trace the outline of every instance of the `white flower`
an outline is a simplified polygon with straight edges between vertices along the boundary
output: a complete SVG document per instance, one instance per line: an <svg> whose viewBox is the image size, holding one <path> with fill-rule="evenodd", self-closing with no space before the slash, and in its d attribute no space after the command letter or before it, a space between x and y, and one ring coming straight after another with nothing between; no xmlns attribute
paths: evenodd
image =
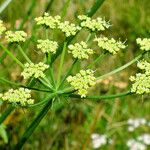
<svg viewBox="0 0 150 150"><path fill-rule="evenodd" d="M140 45L140 49L145 51L149 51L150 49L150 39L146 38L142 39L141 38L137 38L136 40L137 44L138 44Z"/></svg>
<svg viewBox="0 0 150 150"><path fill-rule="evenodd" d="M140 142L142 142L147 145L150 145L150 134L145 134L147 133L143 134L137 138Z"/></svg>
<svg viewBox="0 0 150 150"><path fill-rule="evenodd" d="M0 37L1 35L6 29L4 25L2 20L0 20Z"/></svg>

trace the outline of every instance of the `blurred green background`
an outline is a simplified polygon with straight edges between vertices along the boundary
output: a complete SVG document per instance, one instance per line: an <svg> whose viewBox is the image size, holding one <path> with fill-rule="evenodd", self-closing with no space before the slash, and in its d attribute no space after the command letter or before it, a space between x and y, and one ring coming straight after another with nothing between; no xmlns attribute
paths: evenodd
<svg viewBox="0 0 150 150"><path fill-rule="evenodd" d="M113 139L113 143L104 146L100 149L113 150L122 150L127 149L126 142L129 139L138 135L143 132L150 133L150 127L144 127L137 130L133 133L128 133L126 122L129 118L145 118L150 121L150 98L148 95L144 96L134 96L136 95L113 100L95 102L91 100L62 99L58 102L54 103L52 108L40 124L40 125L22 149L27 150L78 150L82 149L89 150L93 149L91 142L91 134L96 133L109 135L110 138ZM104 61L99 62L95 67L99 75L106 73L124 64L135 57L140 52L135 42L136 38L150 37L150 5L149 0L105 0L102 6L93 17L94 18L99 16L108 19L112 25L110 29L102 34L109 37L113 37L116 39L127 40L128 48L122 52L115 56L109 56L103 59ZM12 0L6 8L0 13L0 17L6 24L9 29L14 29L18 28L23 19L25 22L23 29L30 34L35 35L32 40L37 36L43 36L39 33L36 33L33 27L34 23L34 18L42 15L46 10L51 16L60 15L64 17L64 20L68 20L72 22L76 22L76 16L85 12L93 4L94 0L17 0ZM10 149L11 146L16 143L18 139L32 120L34 115L39 111L30 109L25 110L21 109L16 109L16 111L11 114L4 123L6 126L6 132L8 141L4 138L0 138L0 150ZM129 76L134 74L137 70L136 63L123 71L100 82L91 92L99 94L113 94L126 91L130 88ZM0 76L6 77L8 79L15 81L21 80L19 76L20 71L7 56L0 68ZM10 85L0 84L0 91L10 88ZM62 42L63 37L56 33L55 32L54 38ZM34 60L38 61L40 59L35 56L36 52L33 50L31 56ZM64 11L64 5L68 2L69 6L66 13ZM65 71L70 64L72 62L67 58ZM75 40L79 41L87 35L83 32L83 36ZM37 98L42 99L45 95L37 94ZM1 112L8 106L1 106ZM1 5L7 0L0 0L0 6ZM29 49L34 49L35 48L32 44ZM0 56L4 53L0 50ZM29 50L26 51L30 54Z"/></svg>

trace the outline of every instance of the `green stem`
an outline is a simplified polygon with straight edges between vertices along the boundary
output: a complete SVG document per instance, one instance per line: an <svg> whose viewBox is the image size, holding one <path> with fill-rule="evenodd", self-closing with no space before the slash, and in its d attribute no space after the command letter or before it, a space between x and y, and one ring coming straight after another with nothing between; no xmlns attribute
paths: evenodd
<svg viewBox="0 0 150 150"><path fill-rule="evenodd" d="M59 86L60 89L64 83L66 79L71 73L75 65L78 60L79 59L75 59L73 63L68 71L62 81Z"/></svg>
<svg viewBox="0 0 150 150"><path fill-rule="evenodd" d="M50 83L47 83L47 81L41 78L37 79L46 87L52 90L53 92L53 88Z"/></svg>
<svg viewBox="0 0 150 150"><path fill-rule="evenodd" d="M97 57L93 62L92 60L92 63L87 66L87 68L91 68L99 61L104 58L105 55L106 57L106 53L103 53Z"/></svg>
<svg viewBox="0 0 150 150"><path fill-rule="evenodd" d="M8 114L9 116L10 114L14 109L15 108L11 105L9 106L8 107L5 111L4 111L0 117L0 124L4 122L3 121L7 118Z"/></svg>
<svg viewBox="0 0 150 150"><path fill-rule="evenodd" d="M97 80L100 80L105 78L109 76L114 74L123 70L134 63L141 58L142 58L142 57L144 53L143 53L139 55L129 62L122 66L118 68L117 68L114 70L99 77L97 77Z"/></svg>
<svg viewBox="0 0 150 150"><path fill-rule="evenodd" d="M63 51L61 57L59 69L58 74L57 82L57 86L59 86L60 82L61 75L62 71L62 67L64 62L65 53L66 51L66 47L67 43L65 42L63 47Z"/></svg>
<svg viewBox="0 0 150 150"><path fill-rule="evenodd" d="M1 44L0 43L0 47L13 59L17 64L23 68L24 68L24 66L12 53L6 48Z"/></svg>
<svg viewBox="0 0 150 150"><path fill-rule="evenodd" d="M32 63L32 62L25 53L21 46L19 45L18 44L18 48L23 57L25 58L28 63Z"/></svg>
<svg viewBox="0 0 150 150"><path fill-rule="evenodd" d="M26 130L23 135L14 148L14 150L20 150L23 146L25 143L29 138L32 134L41 121L47 113L50 108L51 108L52 104L52 100L51 98L48 102L39 113L37 116L29 126Z"/></svg>
<svg viewBox="0 0 150 150"><path fill-rule="evenodd" d="M67 12L67 8L69 7L69 4L71 0L66 0L65 5L64 3L61 15L62 20L63 20Z"/></svg>
<svg viewBox="0 0 150 150"><path fill-rule="evenodd" d="M88 96L84 98L80 98L82 97L80 95L72 94L68 96L70 97L84 99L88 99L99 100L112 99L113 99L126 96L134 94L129 91L128 92L116 94L111 95L107 95L95 96Z"/></svg>

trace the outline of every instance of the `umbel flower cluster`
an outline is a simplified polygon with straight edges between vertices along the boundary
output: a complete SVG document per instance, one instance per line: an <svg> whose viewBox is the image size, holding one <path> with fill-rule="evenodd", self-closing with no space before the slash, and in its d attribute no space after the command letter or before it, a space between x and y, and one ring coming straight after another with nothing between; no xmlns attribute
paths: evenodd
<svg viewBox="0 0 150 150"><path fill-rule="evenodd" d="M138 93L136 94L141 94L148 93L146 94L150 93L150 63L146 62L148 61L143 60L141 61L136 65L141 69L144 70L144 73L138 73L134 76L132 76L131 75L130 80L135 83L132 84L131 92Z"/></svg>
<svg viewBox="0 0 150 150"><path fill-rule="evenodd" d="M89 69L87 70L79 70L81 71L74 76L69 76L67 79L68 82L73 86L75 90L77 90L79 95L81 95L81 97L86 97L88 91L87 91L90 87L95 85L96 78L94 76L94 71Z"/></svg>
<svg viewBox="0 0 150 150"><path fill-rule="evenodd" d="M11 43L16 42L25 42L27 35L24 31L7 31L6 33L6 37L7 41Z"/></svg>
<svg viewBox="0 0 150 150"><path fill-rule="evenodd" d="M88 59L90 54L93 54L93 50L89 48L88 47L86 43L82 41L80 42L82 43L75 43L74 45L72 44L68 46L69 50L68 52L71 53L72 53L72 54L74 58L83 59Z"/></svg>
<svg viewBox="0 0 150 150"><path fill-rule="evenodd" d="M0 37L1 35L6 29L4 25L3 26L3 22L4 21L0 20Z"/></svg>
<svg viewBox="0 0 150 150"><path fill-rule="evenodd" d="M135 41L138 42L136 43L140 45L140 49L146 51L150 51L150 39L146 38L143 39L139 38Z"/></svg>
<svg viewBox="0 0 150 150"><path fill-rule="evenodd" d="M101 31L105 30L105 29L110 27L110 24L101 18L99 17L95 19L91 19L91 18L85 15L79 15L78 17L80 21L81 19L81 27L84 27L94 32L95 31Z"/></svg>
<svg viewBox="0 0 150 150"><path fill-rule="evenodd" d="M57 42L48 40L48 39L44 40L38 40L37 43L38 41L37 47L39 50L40 48L42 52L45 53L51 53L55 54L58 47L58 46Z"/></svg>
<svg viewBox="0 0 150 150"><path fill-rule="evenodd" d="M11 89L6 92L7 93L2 94L1 92L0 97L3 101L8 101L8 102L16 104L20 104L21 106L25 106L29 104L33 104L34 102L33 98L32 100L31 97L31 93L30 95L31 91L29 90L24 88L21 88L17 89Z"/></svg>
<svg viewBox="0 0 150 150"><path fill-rule="evenodd" d="M117 52L121 49L125 49L126 47L121 41L117 41L114 39L113 38L109 39L106 37L99 37L101 38L96 38L93 40L98 42L98 46L103 49L109 52L110 53L114 54L112 55L117 54Z"/></svg>
<svg viewBox="0 0 150 150"><path fill-rule="evenodd" d="M31 77L37 78L41 77L44 78L45 76L45 74L43 73L49 66L45 64L42 62L41 62L37 64L31 63L27 63L23 66L25 66L24 70L21 74L24 78L25 79L29 79Z"/></svg>

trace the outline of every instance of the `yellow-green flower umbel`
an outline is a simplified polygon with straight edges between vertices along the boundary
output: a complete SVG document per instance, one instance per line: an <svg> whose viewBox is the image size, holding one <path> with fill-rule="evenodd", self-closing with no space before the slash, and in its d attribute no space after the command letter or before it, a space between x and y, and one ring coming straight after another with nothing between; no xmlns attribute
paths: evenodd
<svg viewBox="0 0 150 150"><path fill-rule="evenodd" d="M17 42L25 42L27 35L24 31L7 31L6 33L6 37L7 41L11 43L15 42L19 43Z"/></svg>
<svg viewBox="0 0 150 150"><path fill-rule="evenodd" d="M82 43L75 43L74 45L72 44L68 46L69 50L68 52L71 53L72 53L72 54L74 58L83 59L88 59L90 54L93 54L93 50L89 48L88 47L86 43L82 41L80 42Z"/></svg>
<svg viewBox="0 0 150 150"><path fill-rule="evenodd" d="M49 16L49 14L48 13L44 13L44 16L36 18L35 19L36 23L37 21L37 25L43 25L49 28L53 29L57 28L57 24L59 24L61 17L59 16L54 16L56 17Z"/></svg>
<svg viewBox="0 0 150 150"><path fill-rule="evenodd" d="M35 100L31 99L31 90L29 90L24 88L20 88L18 89L11 89L6 92L7 93L1 94L0 93L0 97L3 101L7 101L11 103L20 104L22 106L24 106L29 105L34 103L34 101Z"/></svg>
<svg viewBox="0 0 150 150"><path fill-rule="evenodd" d="M27 63L24 65L25 67L22 73L20 74L25 78L23 79L28 79L33 76L35 78L41 78L39 77L44 78L45 76L44 72L49 66L45 64L42 62L41 62L37 64L31 63Z"/></svg>
<svg viewBox="0 0 150 150"><path fill-rule="evenodd" d="M150 93L150 63L149 63L146 61L143 60L137 64L138 68L142 69L143 71L144 69L144 73L138 73L134 76L132 76L131 75L130 80L135 83L132 84L131 92L139 94L143 94L146 93L146 94Z"/></svg>
<svg viewBox="0 0 150 150"><path fill-rule="evenodd" d="M117 41L114 39L113 38L109 39L106 37L99 37L101 38L96 38L93 40L98 42L98 46L103 49L114 55L114 54L118 54L116 53L121 49L125 49L126 47L123 42L119 41Z"/></svg>
<svg viewBox="0 0 150 150"><path fill-rule="evenodd" d="M136 40L137 44L141 45L140 46L140 49L144 51L150 51L150 39L146 38L142 39L141 38L137 38Z"/></svg>
<svg viewBox="0 0 150 150"><path fill-rule="evenodd" d="M70 23L68 22L70 21L64 21L66 22L62 22L58 24L58 28L64 33L65 33L65 36L68 37L72 35L75 35L77 32L78 31L81 29L80 27L75 25L76 24Z"/></svg>
<svg viewBox="0 0 150 150"><path fill-rule="evenodd" d="M40 48L42 52L45 53L50 53L48 52L55 54L58 47L58 46L57 42L48 40L48 39L44 40L38 40L37 43L38 41L37 47L39 50Z"/></svg>
<svg viewBox="0 0 150 150"><path fill-rule="evenodd" d="M105 29L110 27L110 24L101 18L99 17L95 19L91 19L91 18L85 15L79 15L78 17L81 21L81 25L80 23L81 27L89 28L88 29L94 32L95 31L101 31L105 30Z"/></svg>
<svg viewBox="0 0 150 150"><path fill-rule="evenodd" d="M67 79L68 82L73 86L75 90L77 90L79 95L82 97L86 97L87 93L88 93L88 89L92 86L94 86L96 82L96 78L94 76L94 71L89 69L87 70L79 70L81 71L74 76L69 76Z"/></svg>
<svg viewBox="0 0 150 150"><path fill-rule="evenodd" d="M0 37L1 35L6 29L6 27L4 25L2 20L0 20Z"/></svg>

